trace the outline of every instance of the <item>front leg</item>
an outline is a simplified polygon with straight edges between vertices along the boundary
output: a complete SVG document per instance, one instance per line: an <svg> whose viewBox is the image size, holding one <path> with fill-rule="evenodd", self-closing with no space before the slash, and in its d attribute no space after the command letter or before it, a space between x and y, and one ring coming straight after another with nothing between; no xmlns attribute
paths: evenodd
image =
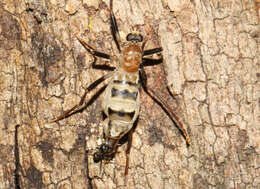
<svg viewBox="0 0 260 189"><path fill-rule="evenodd" d="M82 39L76 35L75 36L82 45L88 52L94 56L100 57L106 59L110 59L110 55L107 54L102 52L97 51L92 47L89 45Z"/></svg>
<svg viewBox="0 0 260 189"><path fill-rule="evenodd" d="M110 15L111 27L112 35L117 47L118 51L121 52L120 46L121 40L119 32L118 27L115 16L113 10L113 0L111 0L110 3Z"/></svg>
<svg viewBox="0 0 260 189"><path fill-rule="evenodd" d="M94 60L91 66L95 69L100 69L105 70L112 71L116 68L114 67L106 64L98 65L96 63L96 59L97 57L107 59L111 61L111 57L112 58L110 55L96 50L85 42L85 41L76 35L75 36L84 48L92 55L93 55L94 59Z"/></svg>

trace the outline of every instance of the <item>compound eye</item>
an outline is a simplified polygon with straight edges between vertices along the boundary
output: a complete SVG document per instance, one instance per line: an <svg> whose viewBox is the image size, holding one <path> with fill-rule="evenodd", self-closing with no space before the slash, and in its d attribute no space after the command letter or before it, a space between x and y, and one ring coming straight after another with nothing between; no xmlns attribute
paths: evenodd
<svg viewBox="0 0 260 189"><path fill-rule="evenodd" d="M133 33L129 33L126 38L127 41L140 42L144 41L143 40L143 36L140 34Z"/></svg>

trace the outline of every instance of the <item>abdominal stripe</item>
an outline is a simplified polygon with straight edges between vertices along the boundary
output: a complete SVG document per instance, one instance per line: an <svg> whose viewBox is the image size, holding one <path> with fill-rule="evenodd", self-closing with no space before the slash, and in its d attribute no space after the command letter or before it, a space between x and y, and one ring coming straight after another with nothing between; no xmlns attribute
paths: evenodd
<svg viewBox="0 0 260 189"><path fill-rule="evenodd" d="M138 86L138 84L134 82L123 80L114 80L113 82L117 84L126 84L132 86Z"/></svg>
<svg viewBox="0 0 260 189"><path fill-rule="evenodd" d="M135 111L127 112L126 113L123 109L118 111L119 110L113 110L113 109L109 107L108 109L108 113L110 117L111 116L115 115L122 118L123 119L128 119L126 120L131 121L133 118L135 114Z"/></svg>
<svg viewBox="0 0 260 189"><path fill-rule="evenodd" d="M136 100L138 93L139 92L131 92L127 89L121 90L115 89L117 88L112 88L111 91L111 96L114 97L120 97L124 99L129 99Z"/></svg>

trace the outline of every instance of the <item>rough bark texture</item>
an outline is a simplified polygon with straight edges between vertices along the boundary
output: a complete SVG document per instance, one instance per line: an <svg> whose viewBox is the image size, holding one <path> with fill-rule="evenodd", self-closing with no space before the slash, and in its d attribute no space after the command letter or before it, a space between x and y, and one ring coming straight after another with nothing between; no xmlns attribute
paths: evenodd
<svg viewBox="0 0 260 189"><path fill-rule="evenodd" d="M142 106L138 123L133 135L133 143L130 155L130 165L127 186L124 186L125 144L119 147L119 152L111 162L93 163L91 152L100 143L102 136L102 128L101 98L94 99L87 109L55 124L45 123L78 103L86 87L107 71L91 69L92 58L75 38L74 34L78 34L97 49L112 54L117 52L109 27L109 1L93 0L1 0L0 5L0 148L0 188L109 188L163 188L186 189L198 188L203 189L251 189L260 188L260 61L259 0L245 0L178 0L114 0L114 11L118 22L120 33L123 39L133 26L137 27L148 40L146 49L162 46L164 61L163 66L167 73L167 82L164 82L164 73L160 65L147 67L148 85L158 91L175 109L187 129L192 141L191 146L187 147L181 134L158 104L142 93L141 100ZM20 125L16 137L15 136L15 125ZM166 83L172 95L167 92ZM105 61L97 59L100 64Z"/></svg>

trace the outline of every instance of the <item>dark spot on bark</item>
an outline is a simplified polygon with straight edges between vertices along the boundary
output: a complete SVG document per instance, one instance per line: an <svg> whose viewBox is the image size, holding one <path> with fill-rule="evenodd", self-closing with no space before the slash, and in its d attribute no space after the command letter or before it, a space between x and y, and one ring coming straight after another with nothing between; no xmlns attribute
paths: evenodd
<svg viewBox="0 0 260 189"><path fill-rule="evenodd" d="M38 60L38 63L41 67L43 63L44 62L40 61L42 58L42 52L44 44L43 41L43 37L42 33L34 33L31 35L32 47L32 51L34 54L34 56L36 56Z"/></svg>
<svg viewBox="0 0 260 189"><path fill-rule="evenodd" d="M78 137L74 145L74 148L81 147L85 146L86 142L86 133L90 132L90 131L89 127L83 126L79 126L77 130L78 136Z"/></svg>
<svg viewBox="0 0 260 189"><path fill-rule="evenodd" d="M217 189L221 189L226 188L224 183L217 183L215 187Z"/></svg>
<svg viewBox="0 0 260 189"><path fill-rule="evenodd" d="M99 9L103 9L108 8L106 3L102 1L99 3Z"/></svg>
<svg viewBox="0 0 260 189"><path fill-rule="evenodd" d="M214 166L215 165L214 156L213 155L211 156L204 156L202 160L200 160L204 163L203 164L204 169L206 169L206 171L210 170L208 169Z"/></svg>
<svg viewBox="0 0 260 189"><path fill-rule="evenodd" d="M259 31L257 29L256 31L252 31L250 34L251 37L256 39L259 38Z"/></svg>
<svg viewBox="0 0 260 189"><path fill-rule="evenodd" d="M32 14L33 17L39 25L40 24L43 22L44 22L48 21L48 17L47 12L48 6L47 8L43 2L43 4L39 3L29 2L31 3L26 3L26 12Z"/></svg>
<svg viewBox="0 0 260 189"><path fill-rule="evenodd" d="M239 159L241 163L245 163L246 165L246 167L250 167L253 163L255 158L256 152L254 147L250 146L250 147L243 149L238 149L238 153Z"/></svg>
<svg viewBox="0 0 260 189"><path fill-rule="evenodd" d="M0 150L1 148L0 157L0 163L3 165L7 163L9 160L10 162L10 154L14 153L13 152L13 147L9 145L4 145L0 144Z"/></svg>
<svg viewBox="0 0 260 189"><path fill-rule="evenodd" d="M156 126L154 122L153 124L150 128L149 126L148 133L149 131L149 137L148 141L151 146L152 146L156 143L162 143L163 141L163 139L162 139L164 135L162 131L163 130L161 130L157 127Z"/></svg>
<svg viewBox="0 0 260 189"><path fill-rule="evenodd" d="M52 83L58 81L61 77L63 75L64 65L64 53L65 49L64 45L57 40L49 34L48 33L44 33L38 32L40 33L36 33L32 34L32 50L35 54L37 61L37 62L42 69L40 70L39 71L39 77L43 85L46 87L48 86L48 83Z"/></svg>
<svg viewBox="0 0 260 189"><path fill-rule="evenodd" d="M169 149L173 150L177 147L175 145L171 144L164 144L165 147Z"/></svg>
<svg viewBox="0 0 260 189"><path fill-rule="evenodd" d="M84 67L85 57L85 53L84 55L80 53L77 57L76 60L76 62L79 70L80 68L80 70Z"/></svg>
<svg viewBox="0 0 260 189"><path fill-rule="evenodd" d="M195 0L190 0L190 2L195 6L196 5L194 1Z"/></svg>
<svg viewBox="0 0 260 189"><path fill-rule="evenodd" d="M238 139L236 143L236 146L240 149L244 149L245 146L249 139L248 134L247 136L247 131L245 130L241 130L238 132L238 136L237 139Z"/></svg>
<svg viewBox="0 0 260 189"><path fill-rule="evenodd" d="M193 177L193 188L205 189L209 189L207 188L209 187L207 182L201 175L197 173L197 175L196 173Z"/></svg>
<svg viewBox="0 0 260 189"><path fill-rule="evenodd" d="M30 182L31 183L28 183L29 188L35 188L39 189L44 188L43 185L44 187L42 180L42 173L38 170L32 165L27 169L26 174L26 179L27 177Z"/></svg>
<svg viewBox="0 0 260 189"><path fill-rule="evenodd" d="M54 160L53 157L53 145L50 143L45 141L41 141L36 144L37 149L38 147L42 152L43 159L47 161L52 164Z"/></svg>
<svg viewBox="0 0 260 189"><path fill-rule="evenodd" d="M88 15L89 16L91 16L96 15L99 10L97 8L96 10L94 6L90 6L86 3L83 4L84 10L85 8Z"/></svg>
<svg viewBox="0 0 260 189"><path fill-rule="evenodd" d="M4 126L7 130L8 129L9 121L10 123L10 118L6 116L3 116L3 120Z"/></svg>
<svg viewBox="0 0 260 189"><path fill-rule="evenodd" d="M20 48L21 30L20 26L17 20L9 13L0 8L0 23L1 31L0 35L4 37L0 39L0 48L9 49L16 47Z"/></svg>

